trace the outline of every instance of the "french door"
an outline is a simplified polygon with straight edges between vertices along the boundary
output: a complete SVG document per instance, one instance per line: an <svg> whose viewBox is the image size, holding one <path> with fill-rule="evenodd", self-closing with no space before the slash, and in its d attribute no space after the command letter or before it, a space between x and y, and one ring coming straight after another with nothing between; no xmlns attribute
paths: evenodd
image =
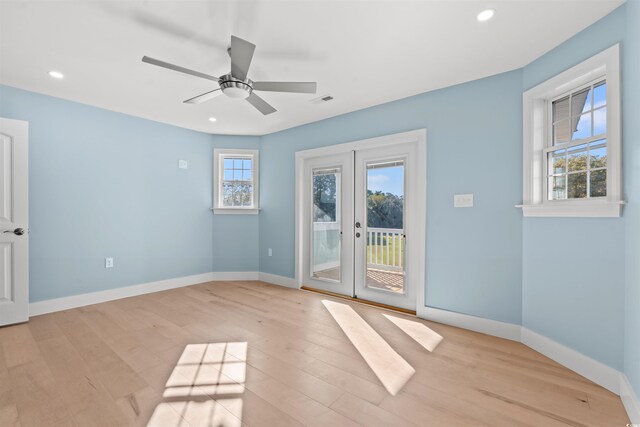
<svg viewBox="0 0 640 427"><path fill-rule="evenodd" d="M416 306L416 285L412 279L414 262L407 250L406 240L418 236L411 236L411 230L417 220L410 212L417 200L411 193L416 190L408 178L416 166L416 143L407 143L345 152L337 155L307 158L304 162L303 221L304 242L303 285L317 289L402 308L414 310Z"/></svg>
<svg viewBox="0 0 640 427"><path fill-rule="evenodd" d="M411 234L416 218L410 213L415 212L416 197L413 197L413 183L406 177L411 176L416 158L415 144L401 144L355 152L354 196L354 295L361 299L412 310L416 308L415 280L412 281L414 264L406 245L407 239L418 237Z"/></svg>
<svg viewBox="0 0 640 427"><path fill-rule="evenodd" d="M304 284L317 289L349 296L353 296L353 229L352 225L353 218L353 152L347 152L342 154L308 159L305 163L303 203L305 207L304 232L307 237L304 252Z"/></svg>

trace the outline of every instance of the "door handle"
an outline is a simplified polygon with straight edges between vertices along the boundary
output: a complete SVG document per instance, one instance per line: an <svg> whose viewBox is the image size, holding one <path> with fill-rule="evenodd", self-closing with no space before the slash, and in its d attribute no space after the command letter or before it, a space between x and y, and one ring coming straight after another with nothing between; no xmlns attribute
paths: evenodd
<svg viewBox="0 0 640 427"><path fill-rule="evenodd" d="M12 233L18 236L21 236L25 234L25 230L22 228L17 228L13 230L7 230L3 232L6 233Z"/></svg>
<svg viewBox="0 0 640 427"><path fill-rule="evenodd" d="M356 222L355 225L356 228L361 228L361 224L360 222Z"/></svg>

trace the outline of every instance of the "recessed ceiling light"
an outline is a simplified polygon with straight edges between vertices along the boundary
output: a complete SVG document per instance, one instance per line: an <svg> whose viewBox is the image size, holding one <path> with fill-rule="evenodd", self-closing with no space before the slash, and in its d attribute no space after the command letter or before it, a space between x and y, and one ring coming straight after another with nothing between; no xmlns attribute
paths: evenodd
<svg viewBox="0 0 640 427"><path fill-rule="evenodd" d="M64 76L61 72L55 71L50 71L49 74L52 77L57 79L61 79L65 77Z"/></svg>
<svg viewBox="0 0 640 427"><path fill-rule="evenodd" d="M208 121L209 120L211 122L215 122L218 120L214 117L209 117Z"/></svg>
<svg viewBox="0 0 640 427"><path fill-rule="evenodd" d="M484 22L490 20L495 14L495 9L487 9L480 12L477 16L477 20L480 22Z"/></svg>

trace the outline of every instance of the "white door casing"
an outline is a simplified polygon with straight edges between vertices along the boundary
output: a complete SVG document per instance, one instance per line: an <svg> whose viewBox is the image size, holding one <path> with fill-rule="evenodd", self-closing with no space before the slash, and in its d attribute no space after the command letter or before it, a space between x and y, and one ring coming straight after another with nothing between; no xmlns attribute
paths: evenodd
<svg viewBox="0 0 640 427"><path fill-rule="evenodd" d="M0 118L0 326L28 321L29 316L28 309L29 296L28 259L28 242L28 123L23 121Z"/></svg>

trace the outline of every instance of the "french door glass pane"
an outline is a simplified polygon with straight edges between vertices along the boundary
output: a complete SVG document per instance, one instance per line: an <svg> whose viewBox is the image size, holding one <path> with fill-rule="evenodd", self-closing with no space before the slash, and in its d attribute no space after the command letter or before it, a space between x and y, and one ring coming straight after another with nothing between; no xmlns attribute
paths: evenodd
<svg viewBox="0 0 640 427"><path fill-rule="evenodd" d="M366 233L366 287L401 294L405 293L405 275L404 260L405 256L404 221L404 177L405 169L403 160L383 163L371 163L367 165L367 229L358 231Z"/></svg>
<svg viewBox="0 0 640 427"><path fill-rule="evenodd" d="M312 262L311 274L312 278L341 282L341 218L340 211L341 189L341 171L338 169L313 171L313 195L312 199L313 227L311 242Z"/></svg>

